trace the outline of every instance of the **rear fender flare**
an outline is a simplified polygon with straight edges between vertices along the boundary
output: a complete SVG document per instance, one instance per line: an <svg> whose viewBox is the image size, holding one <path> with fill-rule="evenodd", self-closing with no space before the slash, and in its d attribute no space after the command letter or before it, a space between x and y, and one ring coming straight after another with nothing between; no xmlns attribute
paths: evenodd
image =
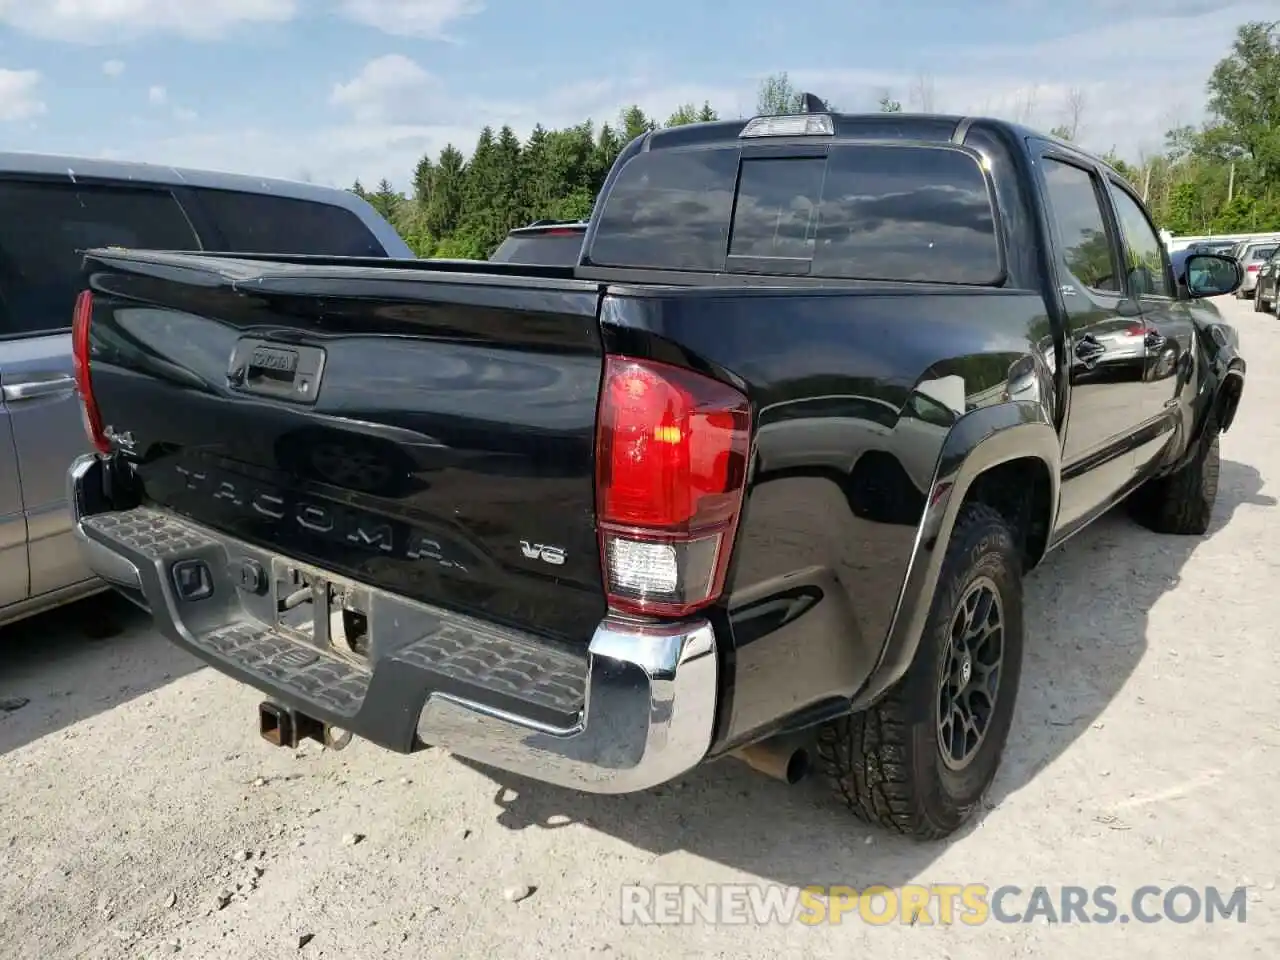
<svg viewBox="0 0 1280 960"><path fill-rule="evenodd" d="M1050 481L1049 515L1044 519L1050 529L1057 514L1060 491L1060 439L1045 407L1036 401L1006 402L974 410L955 423L943 444L929 502L919 526L913 551L891 623L875 668L853 699L852 707L856 712L873 704L903 676L914 658L923 633L951 535L969 488L982 473L1005 462L1030 457L1038 458L1046 465Z"/></svg>

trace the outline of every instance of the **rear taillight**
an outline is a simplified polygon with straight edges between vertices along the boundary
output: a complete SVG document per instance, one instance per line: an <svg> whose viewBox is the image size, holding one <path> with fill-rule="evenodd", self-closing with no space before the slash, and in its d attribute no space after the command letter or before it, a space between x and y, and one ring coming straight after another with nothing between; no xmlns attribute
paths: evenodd
<svg viewBox="0 0 1280 960"><path fill-rule="evenodd" d="M597 517L604 574L610 607L621 612L680 617L714 602L722 592L745 490L750 434L750 407L744 394L713 379L661 363L622 357L607 357L597 425Z"/></svg>
<svg viewBox="0 0 1280 960"><path fill-rule="evenodd" d="M96 449L104 454L110 452L111 446L104 433L101 419L93 393L90 371L90 347L89 338L93 307L92 293L85 289L79 294L75 305L72 332L75 379L81 401L82 417L86 433Z"/></svg>
<svg viewBox="0 0 1280 960"><path fill-rule="evenodd" d="M1259 264L1251 264L1246 267L1247 272L1257 272L1259 269Z"/></svg>

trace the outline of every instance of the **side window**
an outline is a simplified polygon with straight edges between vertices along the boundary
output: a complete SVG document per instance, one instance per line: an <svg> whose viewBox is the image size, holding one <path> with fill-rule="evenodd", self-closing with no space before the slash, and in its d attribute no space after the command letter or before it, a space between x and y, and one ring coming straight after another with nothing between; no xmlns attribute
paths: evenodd
<svg viewBox="0 0 1280 960"><path fill-rule="evenodd" d="M199 204L226 241L219 248L221 252L331 256L386 257L387 253L361 219L349 210L327 203L236 191L196 188Z"/></svg>
<svg viewBox="0 0 1280 960"><path fill-rule="evenodd" d="M626 163L604 200L588 258L594 265L673 270L718 271L723 269L740 150L736 148L655 151L638 154Z"/></svg>
<svg viewBox="0 0 1280 960"><path fill-rule="evenodd" d="M1124 240L1124 263L1127 274L1133 279L1134 293L1140 296L1158 296L1167 297L1171 295L1164 264L1162 244L1139 204L1124 190L1109 183L1110 193L1113 199Z"/></svg>
<svg viewBox="0 0 1280 960"><path fill-rule="evenodd" d="M1085 169L1050 158L1043 158L1043 170L1051 207L1052 219L1060 246L1063 268L1086 287L1110 293L1120 293L1121 288L1115 273L1115 251L1107 233L1105 221L1095 189L1093 175Z"/></svg>
<svg viewBox="0 0 1280 960"><path fill-rule="evenodd" d="M76 297L83 286L81 251L93 247L116 246L144 249L199 250L200 245L180 205L167 190L55 182L0 180L0 335L31 334L69 329Z"/></svg>

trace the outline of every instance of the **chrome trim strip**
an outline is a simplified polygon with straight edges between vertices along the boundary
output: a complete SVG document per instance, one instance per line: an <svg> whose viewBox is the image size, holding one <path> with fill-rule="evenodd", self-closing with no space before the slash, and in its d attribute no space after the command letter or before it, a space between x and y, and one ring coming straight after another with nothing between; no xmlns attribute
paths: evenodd
<svg viewBox="0 0 1280 960"><path fill-rule="evenodd" d="M86 454L78 457L69 468L67 476L67 501L71 512L72 530L84 562L95 575L110 584L140 591L142 586L140 573L133 563L115 553L105 545L88 537L84 532L81 521L86 514L86 499L84 487L89 477L102 469L102 461L95 454Z"/></svg>

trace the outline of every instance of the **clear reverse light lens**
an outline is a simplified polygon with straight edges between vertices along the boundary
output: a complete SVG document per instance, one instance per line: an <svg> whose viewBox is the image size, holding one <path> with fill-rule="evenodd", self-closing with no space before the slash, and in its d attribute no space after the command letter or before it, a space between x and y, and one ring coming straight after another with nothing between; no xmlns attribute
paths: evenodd
<svg viewBox="0 0 1280 960"><path fill-rule="evenodd" d="M834 135L834 122L828 114L807 114L806 115L757 117L748 122L740 134L740 138L775 136L819 135Z"/></svg>

